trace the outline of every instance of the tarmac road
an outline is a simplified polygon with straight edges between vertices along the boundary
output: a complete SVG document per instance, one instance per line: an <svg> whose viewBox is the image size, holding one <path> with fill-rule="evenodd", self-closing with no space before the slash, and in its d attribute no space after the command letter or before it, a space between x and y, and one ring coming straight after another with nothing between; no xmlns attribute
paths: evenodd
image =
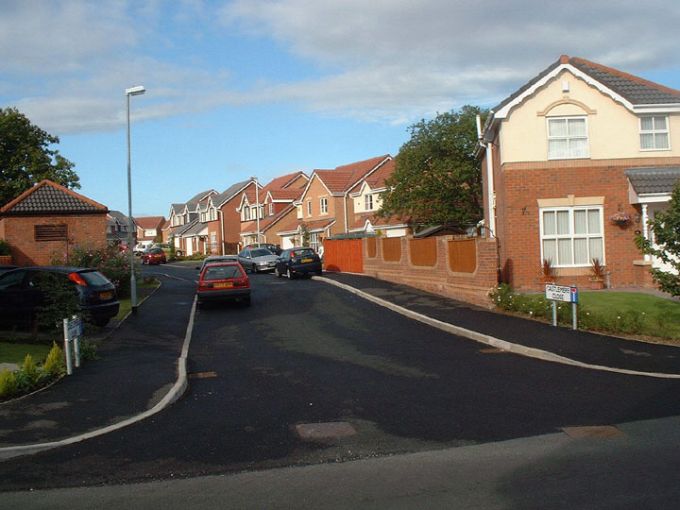
<svg viewBox="0 0 680 510"><path fill-rule="evenodd" d="M253 275L253 306L219 306L203 308L197 312L189 359L190 387L181 400L154 417L123 430L82 443L0 463L0 488L4 490L140 482L350 460L444 449L558 432L564 427L590 425L613 425L634 421L680 415L680 381L619 375L548 363L496 351L407 319L336 288L316 281L278 279L271 275ZM344 437L305 440L296 433L296 425L322 422L347 423L356 433ZM153 269L190 281L197 273L191 269L165 267Z"/></svg>

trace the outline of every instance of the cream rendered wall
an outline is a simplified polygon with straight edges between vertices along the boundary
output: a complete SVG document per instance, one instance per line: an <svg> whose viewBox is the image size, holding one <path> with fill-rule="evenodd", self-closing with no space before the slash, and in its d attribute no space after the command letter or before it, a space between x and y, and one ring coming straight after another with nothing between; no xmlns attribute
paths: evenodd
<svg viewBox="0 0 680 510"><path fill-rule="evenodd" d="M671 150L641 151L639 137L639 116L611 98L567 71L564 71L522 103L514 108L502 123L500 131L501 163L516 162L547 161L548 157L547 130L547 117L554 117L574 115L585 115L587 119L590 159L651 158L680 156L680 114L668 114ZM563 104L546 111L550 105L564 99L568 99L582 103L584 107L574 104ZM562 81L569 82L569 92L562 92Z"/></svg>
<svg viewBox="0 0 680 510"><path fill-rule="evenodd" d="M360 194L354 198L354 209L355 213L376 212L381 208L382 202L382 194L372 191L368 184L364 184L361 189ZM365 210L365 197L368 193L373 195L373 210Z"/></svg>

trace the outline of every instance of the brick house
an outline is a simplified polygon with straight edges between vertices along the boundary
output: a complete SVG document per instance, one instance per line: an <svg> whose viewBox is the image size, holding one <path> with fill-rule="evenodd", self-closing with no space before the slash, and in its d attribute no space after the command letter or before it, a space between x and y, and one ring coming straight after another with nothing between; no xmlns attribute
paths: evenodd
<svg viewBox="0 0 680 510"><path fill-rule="evenodd" d="M296 222L290 228L278 230L277 234L281 239L281 247L286 248L301 244L305 228L309 234L311 247L318 249L323 243L323 239L340 234L349 234L350 228L354 226L355 204L349 197L350 193L361 195L361 188L357 188L367 177L393 160L389 154L337 167L331 170L318 169L313 172L300 198L296 203Z"/></svg>
<svg viewBox="0 0 680 510"><path fill-rule="evenodd" d="M521 290L538 290L542 288L541 267L544 260L551 261L558 283L589 286L593 258L605 265L610 287L651 286L648 268L660 262L643 257L634 244L636 232L648 237L647 220L666 207L674 184L680 180L680 92L609 67L579 58L563 56L490 111L480 139L487 235L495 237L498 245L500 279Z"/></svg>
<svg viewBox="0 0 680 510"><path fill-rule="evenodd" d="M56 260L65 260L70 250L75 246L97 248L104 248L107 244L107 207L49 180L43 180L5 205L0 210L0 237L10 244L14 264L23 266L30 265L47 265Z"/></svg>
<svg viewBox="0 0 680 510"><path fill-rule="evenodd" d="M157 237L162 237L162 229L166 221L163 216L149 216L147 217L135 217L134 221L136 228L136 233L137 243L142 242L153 243Z"/></svg>
<svg viewBox="0 0 680 510"><path fill-rule="evenodd" d="M208 231L207 227L199 222L200 213L207 203L210 197L219 193L216 190L210 189L197 194L188 201L184 203L175 203L171 205L169 217L170 226L168 232L168 238L172 240L174 247L178 254L183 254L190 255L197 252L201 253L205 253L205 246L207 245Z"/></svg>
<svg viewBox="0 0 680 510"><path fill-rule="evenodd" d="M240 217L241 224L240 241L242 246L257 243L259 234L259 242L281 245L283 240L278 236L277 231L283 229L293 228L297 226L296 213L294 202L300 198L309 179L304 172L299 171L275 178L264 186L251 186L241 194L241 198L237 211Z"/></svg>

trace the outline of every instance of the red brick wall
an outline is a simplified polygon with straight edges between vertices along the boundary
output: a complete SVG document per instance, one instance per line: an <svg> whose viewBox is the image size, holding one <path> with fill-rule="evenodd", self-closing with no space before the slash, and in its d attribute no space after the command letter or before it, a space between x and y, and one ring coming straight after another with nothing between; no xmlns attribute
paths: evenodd
<svg viewBox="0 0 680 510"><path fill-rule="evenodd" d="M629 204L628 182L624 172L629 167L643 165L639 160L625 161L593 161L575 160L537 163L514 163L503 165L500 177L496 182L499 253L502 278L519 290L540 290L543 286L540 278L541 259L538 199L566 198L569 194L578 197L604 196L603 215L606 268L610 273L610 283L612 287L636 286L643 280L633 262L643 258L634 243L635 232L642 229L639 207ZM590 270L586 268L557 269L558 283L589 286ZM613 225L608 218L619 210L626 212L634 219L626 228Z"/></svg>
<svg viewBox="0 0 680 510"><path fill-rule="evenodd" d="M427 291L486 307L492 306L487 294L497 283L497 266L496 243L494 239L476 238L477 246L477 267L473 273L455 273L448 268L448 242L453 236L437 236L437 261L434 267L416 266L412 264L408 246L410 236L400 238L402 253L400 262L384 262L381 242L377 243L376 258L367 257L368 247L364 245L364 273L379 279L407 285ZM369 240L363 239L365 245Z"/></svg>
<svg viewBox="0 0 680 510"><path fill-rule="evenodd" d="M106 213L93 215L76 215L41 217L6 217L1 220L4 231L4 237L11 246L14 264L22 266L31 265L49 265L54 257L63 259L66 253L76 246L102 248L106 246ZM68 225L68 243L64 241L34 241L34 226L64 224Z"/></svg>

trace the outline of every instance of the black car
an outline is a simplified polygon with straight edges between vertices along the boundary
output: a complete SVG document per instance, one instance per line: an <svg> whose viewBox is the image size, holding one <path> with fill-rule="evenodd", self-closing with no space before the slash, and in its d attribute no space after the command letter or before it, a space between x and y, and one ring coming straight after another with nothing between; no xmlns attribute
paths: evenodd
<svg viewBox="0 0 680 510"><path fill-rule="evenodd" d="M290 279L296 276L301 275L307 276L313 273L322 276L322 264L319 256L312 248L304 247L299 247L283 250L276 262L275 273L278 277L285 275Z"/></svg>
<svg viewBox="0 0 680 510"><path fill-rule="evenodd" d="M105 326L111 318L118 314L119 306L115 286L103 275L94 269L71 267L26 267L12 270L0 275L0 318L15 323L22 320L33 320L39 308L44 305L46 299L44 282L51 279L64 282L77 294L80 308L88 320L99 326Z"/></svg>

